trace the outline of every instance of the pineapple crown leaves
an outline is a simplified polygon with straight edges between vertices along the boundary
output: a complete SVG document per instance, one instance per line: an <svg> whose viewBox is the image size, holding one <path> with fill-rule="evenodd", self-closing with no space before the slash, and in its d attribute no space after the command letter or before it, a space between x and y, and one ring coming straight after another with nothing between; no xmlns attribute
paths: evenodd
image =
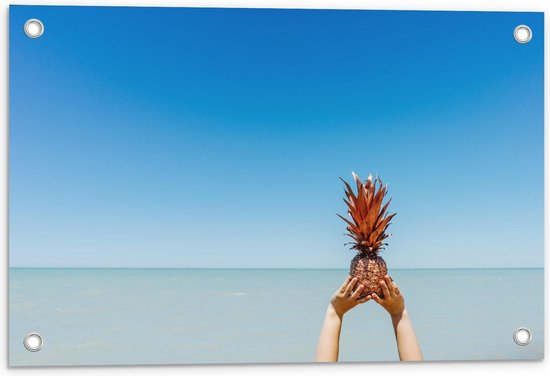
<svg viewBox="0 0 550 376"><path fill-rule="evenodd" d="M381 179L377 176L373 183L372 175L363 183L357 175L352 172L357 188L356 194L351 187L344 179L340 178L345 185L345 196L344 201L348 208L348 214L350 219L344 218L341 214L336 214L347 223L347 235L353 239L353 242L345 244L353 244L352 249L356 249L361 253L365 252L375 255L386 245L383 241L392 234L385 233L392 219L397 213L389 214L387 211L391 198L383 205L382 204L387 192L387 185L383 185Z"/></svg>

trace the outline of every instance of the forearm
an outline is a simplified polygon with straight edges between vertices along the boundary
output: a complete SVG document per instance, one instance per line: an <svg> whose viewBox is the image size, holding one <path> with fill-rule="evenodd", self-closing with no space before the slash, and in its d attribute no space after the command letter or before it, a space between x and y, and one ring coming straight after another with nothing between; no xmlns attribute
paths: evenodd
<svg viewBox="0 0 550 376"><path fill-rule="evenodd" d="M402 313L392 316L392 321L394 329L400 360L405 361L418 361L423 360L421 350L419 345L410 319L406 309Z"/></svg>
<svg viewBox="0 0 550 376"><path fill-rule="evenodd" d="M316 362L335 362L338 360L340 331L341 331L342 316L337 314L332 305L330 303L326 313L322 327L316 352Z"/></svg>

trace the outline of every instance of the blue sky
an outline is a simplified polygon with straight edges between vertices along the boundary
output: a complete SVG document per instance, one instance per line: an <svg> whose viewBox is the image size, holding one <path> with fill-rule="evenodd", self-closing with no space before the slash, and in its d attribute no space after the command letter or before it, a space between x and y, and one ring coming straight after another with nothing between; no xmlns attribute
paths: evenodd
<svg viewBox="0 0 550 376"><path fill-rule="evenodd" d="M394 217L388 247L382 254L391 267L543 267L543 13L357 11L10 6L10 266L109 267L270 267L346 268L355 253L347 248L344 223L334 214L345 212L341 176L350 181L352 170L364 178L378 173L389 186ZM26 37L21 27L28 18L40 18L45 24L45 35L35 40ZM511 35L517 24L529 24L534 36L531 42L520 46Z"/></svg>

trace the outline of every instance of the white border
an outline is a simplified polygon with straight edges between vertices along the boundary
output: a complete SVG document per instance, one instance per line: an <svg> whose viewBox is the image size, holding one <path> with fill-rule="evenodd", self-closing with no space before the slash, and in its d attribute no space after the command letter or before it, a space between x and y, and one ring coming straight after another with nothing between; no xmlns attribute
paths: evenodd
<svg viewBox="0 0 550 376"><path fill-rule="evenodd" d="M543 0L482 0L465 0L461 1L447 0L432 1L426 0L386 0L382 1L364 0L257 0L151 0L114 1L116 0L86 1L57 0L59 1L18 1L4 2L8 4L49 5L94 5L117 6L134 6L193 7L274 8L351 9L386 9L409 10L449 10L508 11L544 11L546 7Z"/></svg>
<svg viewBox="0 0 550 376"><path fill-rule="evenodd" d="M7 370L7 281L7 250L6 246L7 224L7 140L8 106L8 4L47 5L95 5L118 6L160 6L282 8L362 9L433 10L521 11L537 11L550 12L550 1L546 0L389 0L382 1L360 0L206 0L112 1L14 1L0 0L2 5L0 16L0 49L2 56L0 60L0 78L3 88L0 92L0 108L3 115L1 119L0 144L0 198L0 242L4 257L1 257L0 280L4 282L2 289L4 308L1 312L4 325L0 325L0 333L3 341L0 345L3 371L11 374L26 375L44 374L49 375L73 375L78 374L101 375L218 375L222 374L239 375L277 374L324 375L360 374L365 375L446 375L517 375L521 374L536 375L550 374L550 361L456 362L433 362L418 364L377 363L328 365L284 365L262 366L255 365L241 366L205 366L87 367L14 368ZM549 197L548 172L548 132L545 132L545 197ZM545 13L545 51L548 51L548 19ZM548 200L545 200L545 235L548 234L547 205ZM549 312L547 308L548 294L545 294L545 318L548 325ZM545 292L549 291L547 278L545 278ZM548 330L545 329L545 345L548 341ZM547 71L548 57L546 52L545 77ZM548 96L545 95L545 105L548 110ZM548 258L545 256L545 267L548 271Z"/></svg>

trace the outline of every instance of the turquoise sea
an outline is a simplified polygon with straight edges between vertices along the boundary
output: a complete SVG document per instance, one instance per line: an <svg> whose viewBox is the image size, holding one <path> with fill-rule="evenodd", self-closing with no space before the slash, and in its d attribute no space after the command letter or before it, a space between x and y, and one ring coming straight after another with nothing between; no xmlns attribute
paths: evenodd
<svg viewBox="0 0 550 376"><path fill-rule="evenodd" d="M317 339L329 298L345 279L348 270L279 269L107 269L9 268L9 362L11 366L34 365L75 365L309 362L313 361ZM543 288L544 269L406 269L389 271L402 291L426 360L473 360L542 359L544 351ZM340 361L398 361L393 331L389 317L374 301L355 307L345 316L341 338ZM40 333L45 340L42 350L32 353L23 348L23 336L32 331ZM534 335L528 346L517 346L511 336L517 327L528 327Z"/></svg>

